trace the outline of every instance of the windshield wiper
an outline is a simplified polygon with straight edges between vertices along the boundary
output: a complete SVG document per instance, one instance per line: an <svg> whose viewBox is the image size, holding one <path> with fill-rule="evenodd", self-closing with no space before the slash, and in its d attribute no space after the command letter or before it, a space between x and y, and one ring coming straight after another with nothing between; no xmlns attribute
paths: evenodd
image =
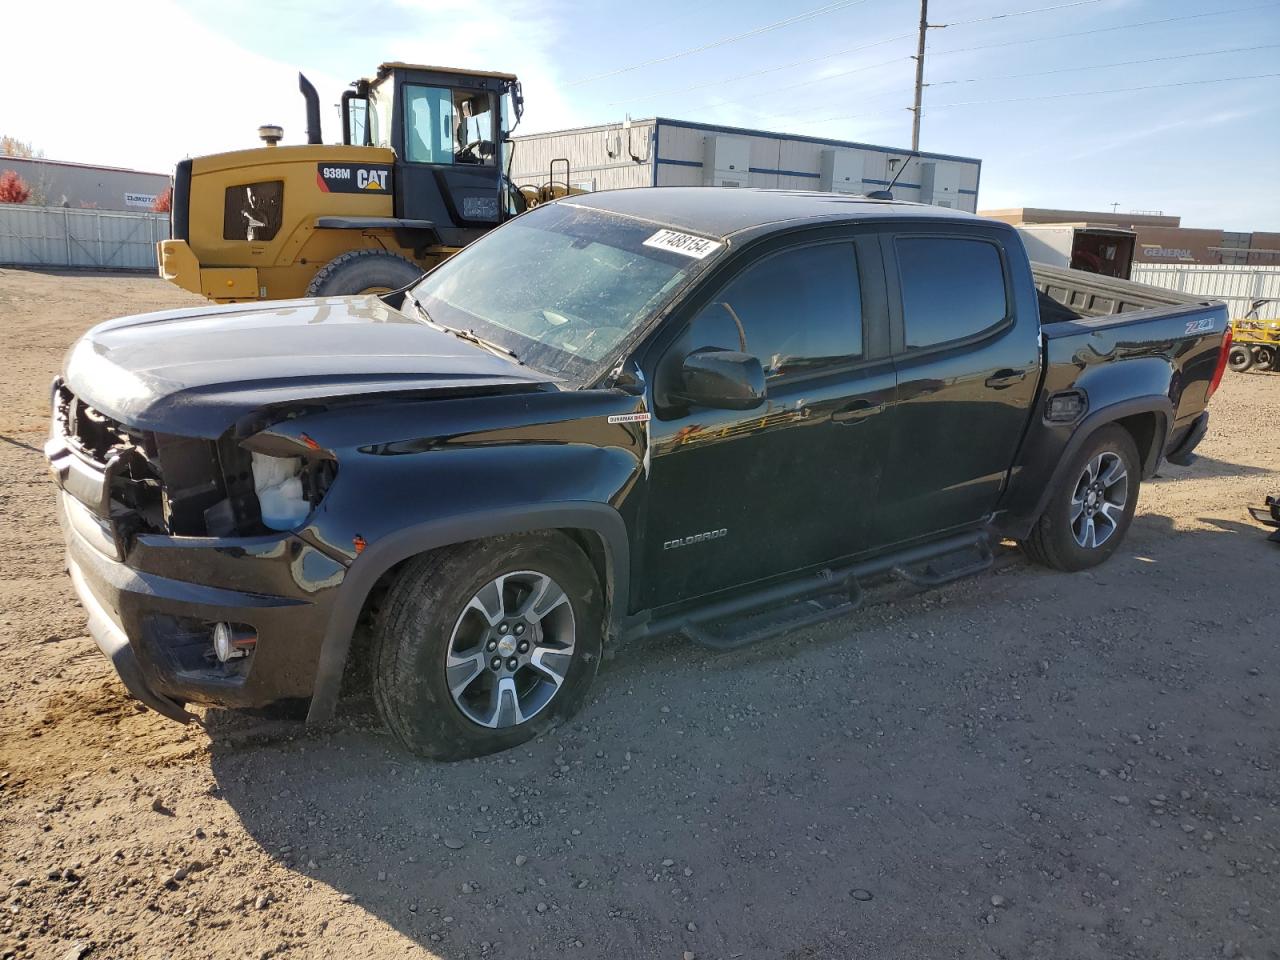
<svg viewBox="0 0 1280 960"><path fill-rule="evenodd" d="M433 327L453 335L458 338L475 344L496 354L510 358L523 365L523 363L515 352L495 342L484 338L476 334L473 330L451 327L433 320L424 306L416 298L409 296L424 321Z"/></svg>

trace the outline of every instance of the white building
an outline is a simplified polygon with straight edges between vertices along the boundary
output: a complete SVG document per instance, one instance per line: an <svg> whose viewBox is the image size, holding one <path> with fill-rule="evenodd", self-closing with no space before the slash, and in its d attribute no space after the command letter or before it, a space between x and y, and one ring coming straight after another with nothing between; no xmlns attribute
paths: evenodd
<svg viewBox="0 0 1280 960"><path fill-rule="evenodd" d="M517 185L565 182L565 160L570 185L591 191L643 186L707 185L832 191L858 194L887 189L892 181L894 198L976 212L981 160L867 144L658 118L513 137L512 179Z"/></svg>

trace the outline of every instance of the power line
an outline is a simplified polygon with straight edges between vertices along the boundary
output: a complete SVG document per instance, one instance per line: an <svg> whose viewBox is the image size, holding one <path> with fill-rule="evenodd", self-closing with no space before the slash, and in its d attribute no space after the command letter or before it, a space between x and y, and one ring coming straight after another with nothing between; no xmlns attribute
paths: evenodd
<svg viewBox="0 0 1280 960"><path fill-rule="evenodd" d="M622 74L644 67L666 62L757 36L783 27L810 20L855 5L865 2L865 0L839 0L818 8L758 27L746 32L712 41L680 52L650 59L604 73L570 82L565 85L571 87Z"/></svg>
<svg viewBox="0 0 1280 960"><path fill-rule="evenodd" d="M1089 30L1052 34L1038 37L1024 38L970 47L931 51L931 56L940 56L958 53L993 49L1057 39L1061 39L1184 21L1277 7L1277 3L1272 2L1250 6L1132 23L1095 28Z"/></svg>
<svg viewBox="0 0 1280 960"><path fill-rule="evenodd" d="M989 104L1010 103L1100 95L1112 93L1130 92L1247 80L1280 78L1280 73L1214 78L1158 84L1145 85L1123 88L1113 88L1105 90L1085 91L1045 95L999 99L954 102L934 105L935 108Z"/></svg>
<svg viewBox="0 0 1280 960"><path fill-rule="evenodd" d="M1015 103L1131 92L1248 80L1280 78L1280 72L1267 74L1225 77L1128 87L1115 87L1103 90L1083 91L1010 98L963 101L930 105L930 110L962 106ZM891 111L880 111L876 113L848 115L800 121L810 123L823 123L854 119L860 119L886 115Z"/></svg>
<svg viewBox="0 0 1280 960"><path fill-rule="evenodd" d="M700 83L625 98L609 102L608 106L613 106L686 93L762 76L796 67L807 66L891 43L917 37L914 31L884 38L824 55L791 61L774 66ZM997 48L1094 34L1271 8L1280 4L1271 2L1254 5L1085 30L1018 39L984 45L929 52L931 57L964 52ZM999 14L963 21L957 21L947 26L960 26L1052 11L1102 1L1098 0L1074 0L1074 2ZM583 83L602 77L593 77L576 83Z"/></svg>
<svg viewBox="0 0 1280 960"><path fill-rule="evenodd" d="M1024 73L937 81L925 85L929 87L998 80L1036 77L1064 73L1179 60L1232 53L1249 52L1280 47L1280 43L1261 45L1191 53L1108 63L1069 67Z"/></svg>
<svg viewBox="0 0 1280 960"><path fill-rule="evenodd" d="M609 102L610 106L631 102L684 93L711 87L719 87L738 80L748 79L799 66L804 66L855 53L894 42L914 37L915 33L911 32L867 43L830 54L793 61L762 69L727 77L722 77L707 82L656 92ZM839 76L844 74L833 74Z"/></svg>
<svg viewBox="0 0 1280 960"><path fill-rule="evenodd" d="M934 27L948 27L995 21L1034 14L1099 3L1104 0L1070 0L1072 1L1050 6L985 16L961 21L954 21L949 23L929 24Z"/></svg>

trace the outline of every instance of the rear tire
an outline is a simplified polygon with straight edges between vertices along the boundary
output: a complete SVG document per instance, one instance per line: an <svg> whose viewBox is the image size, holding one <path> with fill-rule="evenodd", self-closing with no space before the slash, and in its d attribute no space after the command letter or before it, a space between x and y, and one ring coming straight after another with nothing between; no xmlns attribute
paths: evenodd
<svg viewBox="0 0 1280 960"><path fill-rule="evenodd" d="M562 532L546 531L524 535L499 537L439 550L410 561L391 586L373 638L373 683L375 700L384 722L409 750L437 760L458 760L506 749L531 739L579 710L598 668L602 646L603 606L601 586L584 552Z"/></svg>
<svg viewBox="0 0 1280 960"><path fill-rule="evenodd" d="M317 272L306 290L309 297L346 296L368 293L382 293L399 289L413 283L423 275L423 270L405 257L377 249L362 249L345 253L335 258Z"/></svg>
<svg viewBox="0 0 1280 960"><path fill-rule="evenodd" d="M1254 360L1252 353L1248 348L1242 345L1235 345L1230 348L1228 359L1228 366L1234 372L1245 372L1253 366Z"/></svg>
<svg viewBox="0 0 1280 960"><path fill-rule="evenodd" d="M1023 551L1035 563L1064 571L1077 571L1094 567L1108 559L1124 539L1135 512L1141 480L1141 464L1136 446L1130 434L1123 427L1113 424L1098 429L1069 461L1059 488L1054 491L1043 514L1036 523L1029 537L1019 543Z"/></svg>

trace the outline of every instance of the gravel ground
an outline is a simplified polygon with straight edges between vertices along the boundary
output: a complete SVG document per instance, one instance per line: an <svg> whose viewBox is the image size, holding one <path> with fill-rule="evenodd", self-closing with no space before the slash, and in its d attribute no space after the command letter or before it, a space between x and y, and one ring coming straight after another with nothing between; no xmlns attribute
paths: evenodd
<svg viewBox="0 0 1280 960"><path fill-rule="evenodd" d="M743 653L717 654L672 641L625 647L603 667L594 698L575 722L523 748L479 761L439 766L403 754L358 700L330 730L307 730L281 718L206 712L207 729L178 727L129 701L90 639L65 574L42 455L48 384L68 343L95 320L196 299L152 278L0 271L0 479L0 957L346 957L877 958L1280 958L1280 648L1276 643L1280 554L1243 510L1280 487L1280 374L1227 375L1199 461L1146 485L1128 543L1092 574L1062 575L1035 569L1008 547L992 572L933 592L886 591L863 612Z"/></svg>

